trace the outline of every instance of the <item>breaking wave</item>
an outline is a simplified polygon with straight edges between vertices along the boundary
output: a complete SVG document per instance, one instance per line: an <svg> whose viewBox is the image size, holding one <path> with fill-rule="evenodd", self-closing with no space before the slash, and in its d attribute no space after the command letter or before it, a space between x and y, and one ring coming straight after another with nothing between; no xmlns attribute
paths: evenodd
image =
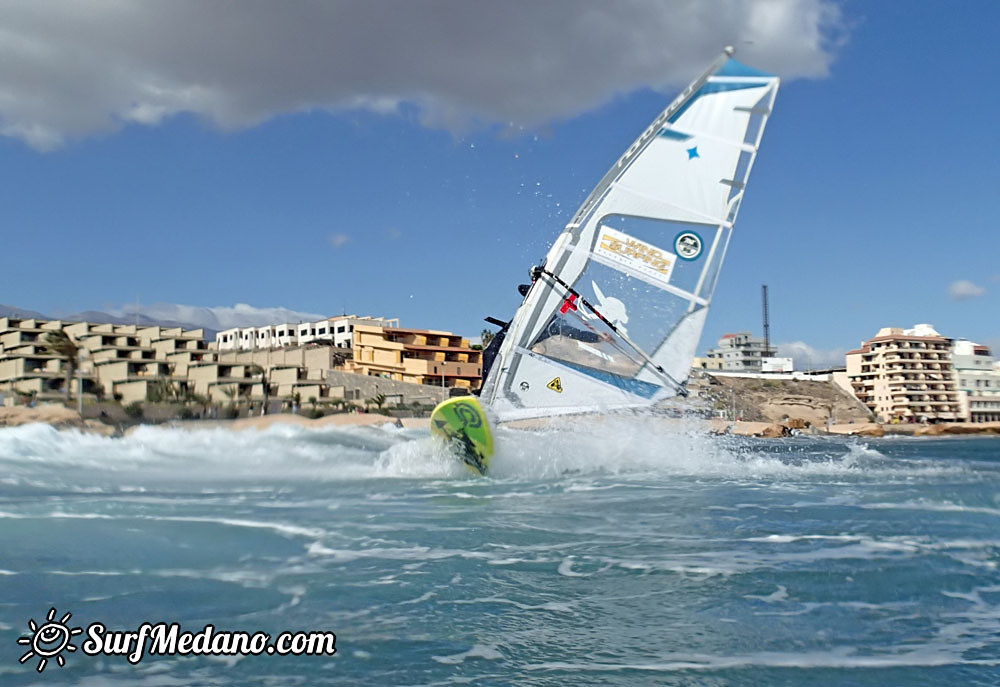
<svg viewBox="0 0 1000 687"><path fill-rule="evenodd" d="M222 483L253 484L316 483L381 479L465 480L473 477L445 447L421 429L404 429L393 426L308 428L278 424L263 430L197 429L145 426L116 439L35 424L0 430L0 486L37 484L76 491L99 490L112 485L121 490L150 488L173 482L208 485ZM501 482L611 476L643 481L681 477L724 481L905 480L949 474L959 478L968 471L962 463L889 457L875 445L853 439L813 438L754 440L709 435L698 426L680 423L666 430L635 418L615 418L594 422L576 418L543 429L498 428L495 435L496 450L489 479ZM571 489L601 488L576 483Z"/></svg>

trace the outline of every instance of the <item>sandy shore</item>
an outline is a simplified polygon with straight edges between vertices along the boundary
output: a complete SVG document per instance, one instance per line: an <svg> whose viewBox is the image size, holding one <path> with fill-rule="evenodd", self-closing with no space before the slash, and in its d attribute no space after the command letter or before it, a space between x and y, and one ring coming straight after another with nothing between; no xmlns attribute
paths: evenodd
<svg viewBox="0 0 1000 687"><path fill-rule="evenodd" d="M189 429L201 429L215 427L236 430L254 429L261 430L276 424L288 424L302 427L347 426L381 426L387 424L396 424L405 428L429 428L429 418L399 418L373 413L357 414L345 413L324 416L315 420L292 414L279 414L230 420L194 420L171 422L167 426ZM34 423L48 424L57 429L76 429L111 436L117 433L117 428L93 419L83 419L77 411L58 404L46 404L34 407L0 407L0 427L13 427Z"/></svg>
<svg viewBox="0 0 1000 687"><path fill-rule="evenodd" d="M89 419L83 419L77 411L58 404L46 404L34 407L0 407L0 427L12 427L34 423L46 423L57 429L76 429L108 436L116 434L116 429L97 420Z"/></svg>
<svg viewBox="0 0 1000 687"><path fill-rule="evenodd" d="M234 430L256 429L262 430L276 424L294 425L307 428L316 428L328 426L381 426L387 424L395 424L404 428L429 428L429 418L400 418L374 413L352 413L334 414L315 419L311 419L300 415L284 413L256 417L242 418L231 420L196 420L173 423L172 426L188 428L202 428L216 426Z"/></svg>

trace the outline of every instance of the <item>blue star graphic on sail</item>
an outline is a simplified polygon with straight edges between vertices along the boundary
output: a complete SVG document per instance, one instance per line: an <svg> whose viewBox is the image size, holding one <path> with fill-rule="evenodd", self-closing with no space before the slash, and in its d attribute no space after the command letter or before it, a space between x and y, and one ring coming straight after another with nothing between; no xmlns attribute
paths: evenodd
<svg viewBox="0 0 1000 687"><path fill-rule="evenodd" d="M698 151L697 146L695 146L686 150L689 156L689 160L695 158L700 157Z"/></svg>

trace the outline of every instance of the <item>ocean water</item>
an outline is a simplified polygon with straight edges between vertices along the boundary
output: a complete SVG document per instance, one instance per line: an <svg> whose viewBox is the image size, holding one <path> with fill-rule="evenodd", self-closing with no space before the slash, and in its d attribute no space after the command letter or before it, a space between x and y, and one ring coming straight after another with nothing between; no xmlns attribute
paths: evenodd
<svg viewBox="0 0 1000 687"><path fill-rule="evenodd" d="M304 429L280 426L261 432L144 428L123 439L108 439L36 425L0 430L0 685L174 686L181 685L1000 685L1000 439L819 439L759 440L711 437L683 427L664 433L635 418L596 423L574 420L550 430L500 430L492 477L475 478L423 432L392 427ZM97 621L112 631L134 631L145 622L239 632L336 632L336 655L146 655L133 665L122 655L88 655L81 647ZM39 627L52 620L81 631L39 670L41 649L21 663Z"/></svg>

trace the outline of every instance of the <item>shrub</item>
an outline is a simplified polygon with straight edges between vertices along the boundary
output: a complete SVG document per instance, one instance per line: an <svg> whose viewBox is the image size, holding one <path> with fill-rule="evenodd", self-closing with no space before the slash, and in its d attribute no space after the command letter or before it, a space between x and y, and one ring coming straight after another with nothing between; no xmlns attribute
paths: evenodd
<svg viewBox="0 0 1000 687"><path fill-rule="evenodd" d="M142 403L139 401L135 401L124 406L123 410L128 417L134 419L142 419L144 412Z"/></svg>

